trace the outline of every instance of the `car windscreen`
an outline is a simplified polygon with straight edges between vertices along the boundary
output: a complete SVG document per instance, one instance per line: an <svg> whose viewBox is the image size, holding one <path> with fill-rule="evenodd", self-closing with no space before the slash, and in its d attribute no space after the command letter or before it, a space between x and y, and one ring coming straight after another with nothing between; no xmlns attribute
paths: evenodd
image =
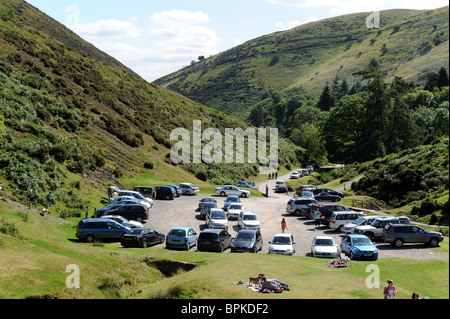
<svg viewBox="0 0 450 319"><path fill-rule="evenodd" d="M363 223L366 219L361 217L359 218L358 218L351 223L358 225L359 225Z"/></svg>
<svg viewBox="0 0 450 319"><path fill-rule="evenodd" d="M279 245L290 245L291 243L291 241L289 237L281 236L277 236L273 238L272 244Z"/></svg>
<svg viewBox="0 0 450 319"><path fill-rule="evenodd" d="M186 235L186 231L182 229L172 229L169 233L168 235L170 236L179 237L185 237Z"/></svg>
<svg viewBox="0 0 450 319"><path fill-rule="evenodd" d="M258 220L257 216L255 215L249 214L247 214L243 216L243 220Z"/></svg>
<svg viewBox="0 0 450 319"><path fill-rule="evenodd" d="M316 246L334 246L334 243L332 239L317 239L315 243Z"/></svg>
<svg viewBox="0 0 450 319"><path fill-rule="evenodd" d="M229 209L242 209L242 205L240 204L233 204L229 206Z"/></svg>
<svg viewBox="0 0 450 319"><path fill-rule="evenodd" d="M224 212L220 211L215 211L211 212L211 218L214 219L225 219L227 218Z"/></svg>
<svg viewBox="0 0 450 319"><path fill-rule="evenodd" d="M248 232L241 232L236 236L235 240L240 241L253 241L254 237L254 233Z"/></svg>
<svg viewBox="0 0 450 319"><path fill-rule="evenodd" d="M356 246L372 246L372 243L369 238L354 238L353 241L353 245Z"/></svg>
<svg viewBox="0 0 450 319"><path fill-rule="evenodd" d="M228 197L226 201L229 202L239 202L239 198L235 197L230 197L229 199Z"/></svg>

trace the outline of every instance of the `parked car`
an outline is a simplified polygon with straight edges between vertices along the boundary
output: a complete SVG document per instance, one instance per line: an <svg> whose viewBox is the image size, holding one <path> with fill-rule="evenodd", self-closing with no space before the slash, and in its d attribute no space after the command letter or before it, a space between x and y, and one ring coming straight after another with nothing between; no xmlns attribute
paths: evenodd
<svg viewBox="0 0 450 319"><path fill-rule="evenodd" d="M368 237L364 235L350 234L351 235L346 235L342 237L341 243L340 250L347 255L350 256L350 259L363 259L378 260L378 250L373 243Z"/></svg>
<svg viewBox="0 0 450 319"><path fill-rule="evenodd" d="M148 197L146 197L140 193L135 191L133 191L121 190L118 195L119 197L126 196L131 196L136 198L142 201L146 201L151 205L149 206L153 206L154 202L152 198Z"/></svg>
<svg viewBox="0 0 450 319"><path fill-rule="evenodd" d="M169 232L166 238L166 248L170 249L171 248L186 248L188 251L192 247L196 245L198 236L194 229L189 227L173 227Z"/></svg>
<svg viewBox="0 0 450 319"><path fill-rule="evenodd" d="M180 197L181 195L181 189L176 185L164 185L164 186L172 188L175 190L176 197Z"/></svg>
<svg viewBox="0 0 450 319"><path fill-rule="evenodd" d="M115 221L127 227L132 228L143 228L143 224L139 222L130 220L127 219L122 216L116 215L103 215L102 218L110 219Z"/></svg>
<svg viewBox="0 0 450 319"><path fill-rule="evenodd" d="M256 187L253 182L244 181L240 181L235 185L239 188L245 188L256 189Z"/></svg>
<svg viewBox="0 0 450 319"><path fill-rule="evenodd" d="M338 247L331 236L315 236L311 245L311 252L314 258L315 257L324 257L333 258L338 256L339 252Z"/></svg>
<svg viewBox="0 0 450 319"><path fill-rule="evenodd" d="M144 196L152 199L156 198L156 192L155 187L147 186L136 186L138 187L134 187L133 190L134 191L138 192Z"/></svg>
<svg viewBox="0 0 450 319"><path fill-rule="evenodd" d="M383 236L383 230L386 225L391 224L411 224L409 217L381 217L376 219L369 225L358 226L354 229L354 233L357 234L365 235L371 239L372 241L376 239L381 239Z"/></svg>
<svg viewBox="0 0 450 319"><path fill-rule="evenodd" d="M286 193L288 192L288 188L284 181L280 180L277 180L275 184L275 192L280 193Z"/></svg>
<svg viewBox="0 0 450 319"><path fill-rule="evenodd" d="M229 219L238 219L239 215L244 208L243 207L242 203L232 203L228 206L227 211L228 220Z"/></svg>
<svg viewBox="0 0 450 319"><path fill-rule="evenodd" d="M229 206L233 203L241 203L239 196L233 195L229 195L225 200L223 209L226 211L227 211Z"/></svg>
<svg viewBox="0 0 450 319"><path fill-rule="evenodd" d="M263 240L260 231L252 230L240 230L237 234L231 246L231 252L251 252L256 253L262 249L263 244Z"/></svg>
<svg viewBox="0 0 450 319"><path fill-rule="evenodd" d="M337 202L341 200L341 197L336 195L332 195L332 194L326 192L322 192L314 196L315 199L322 202ZM304 191L303 193L305 193Z"/></svg>
<svg viewBox="0 0 450 319"><path fill-rule="evenodd" d="M116 209L103 212L100 217L104 215L118 215L124 217L129 220L135 220L141 223L145 220L149 218L149 214L148 210L145 206L138 204L129 204L125 205L122 205L117 208Z"/></svg>
<svg viewBox="0 0 450 319"><path fill-rule="evenodd" d="M162 244L165 240L165 235L150 228L135 228L121 237L121 245L125 247L137 247L146 248L151 245Z"/></svg>
<svg viewBox="0 0 450 319"><path fill-rule="evenodd" d="M90 243L94 242L96 240L120 240L123 234L127 233L132 229L121 224L109 219L99 218L93 219L84 219L80 221L77 225L76 230L76 237L81 240L85 240Z"/></svg>
<svg viewBox="0 0 450 319"><path fill-rule="evenodd" d="M157 186L156 188L155 186L156 197L154 198L159 199L173 200L176 196L176 192L174 188L166 186Z"/></svg>
<svg viewBox="0 0 450 319"><path fill-rule="evenodd" d="M235 186L231 185L226 185L224 186L215 188L215 192L216 194L220 194L221 196L236 195L242 197L248 197L250 196L250 192L246 190L242 190L239 188Z"/></svg>
<svg viewBox="0 0 450 319"><path fill-rule="evenodd" d="M305 198L312 198L314 199L315 197L313 192L312 191L308 191L304 190L302 193L302 197Z"/></svg>
<svg viewBox="0 0 450 319"><path fill-rule="evenodd" d="M261 226L260 220L259 219L254 212L250 211L241 211L238 217L238 226L242 229L250 229L259 230Z"/></svg>
<svg viewBox="0 0 450 319"><path fill-rule="evenodd" d="M354 233L354 229L359 226L368 225L370 225L374 220L378 218L378 216L362 216L355 220L350 223L345 224L341 229L342 232L346 234L350 234Z"/></svg>
<svg viewBox="0 0 450 319"><path fill-rule="evenodd" d="M309 216L309 206L307 205L314 204L319 204L319 202L312 198L308 198L301 197L297 198L293 198L288 201L286 208L286 212L292 215L301 216L305 216L308 212L308 218Z"/></svg>
<svg viewBox="0 0 450 319"><path fill-rule="evenodd" d="M341 232L341 230L344 225L353 221L360 217L365 216L365 214L361 212L353 211L347 211L339 212L335 211L337 212L333 212L332 216L330 217L329 226L331 229L335 229Z"/></svg>
<svg viewBox="0 0 450 319"><path fill-rule="evenodd" d="M345 197L343 196L345 195L341 192L334 190L326 188L318 188L314 190L313 191L314 195L317 195L321 193L327 193L333 195L339 196L341 198Z"/></svg>
<svg viewBox="0 0 450 319"><path fill-rule="evenodd" d="M196 186L196 185L189 183L181 183L177 185L180 190L181 188L181 193L185 195L194 195L198 193L199 193L199 187Z"/></svg>
<svg viewBox="0 0 450 319"><path fill-rule="evenodd" d="M131 203L138 203L138 202L135 198L134 200L126 201L123 202L118 204L112 204L108 205L103 208L97 209L97 216L101 216L105 211L112 210L124 204Z"/></svg>
<svg viewBox="0 0 450 319"><path fill-rule="evenodd" d="M199 200L199 202L198 206L199 210L201 210L203 205L208 202L212 202L216 204L217 206L217 203L215 199L213 198L203 198Z"/></svg>
<svg viewBox="0 0 450 319"><path fill-rule="evenodd" d="M205 229L199 234L197 244L197 251L217 251L222 252L231 246L233 239L231 235L229 234L227 230L223 229Z"/></svg>
<svg viewBox="0 0 450 319"><path fill-rule="evenodd" d="M129 204L139 204L144 206L148 209L149 209L153 206L146 200L139 199L133 196L120 196L110 200L111 204L122 204L120 205Z"/></svg>
<svg viewBox="0 0 450 319"><path fill-rule="evenodd" d="M268 253L271 254L294 255L295 251L295 243L293 235L286 233L281 233L274 235L274 238L268 243L270 244Z"/></svg>
<svg viewBox="0 0 450 319"><path fill-rule="evenodd" d="M213 208L217 208L217 206L215 202L205 202L202 206L201 213L200 211L201 219L205 219L208 212Z"/></svg>
<svg viewBox="0 0 450 319"><path fill-rule="evenodd" d="M404 243L424 243L430 245L431 247L435 247L439 246L439 243L443 241L444 238L441 232L429 231L417 226L413 225L394 224L390 224L385 226L383 230L383 235L382 237L385 242L391 243L391 245L398 248L402 247Z"/></svg>
<svg viewBox="0 0 450 319"><path fill-rule="evenodd" d="M209 210L210 211L206 214L205 223L208 228L219 228L228 230L228 219L226 213L221 209L217 208L213 208Z"/></svg>
<svg viewBox="0 0 450 319"><path fill-rule="evenodd" d="M296 195L302 197L303 195L303 191L309 191L313 192L316 188L317 190L317 186L313 185L301 185L296 188Z"/></svg>
<svg viewBox="0 0 450 319"><path fill-rule="evenodd" d="M299 171L295 171L291 173L290 178L291 179L299 179L301 177L301 173L297 172Z"/></svg>

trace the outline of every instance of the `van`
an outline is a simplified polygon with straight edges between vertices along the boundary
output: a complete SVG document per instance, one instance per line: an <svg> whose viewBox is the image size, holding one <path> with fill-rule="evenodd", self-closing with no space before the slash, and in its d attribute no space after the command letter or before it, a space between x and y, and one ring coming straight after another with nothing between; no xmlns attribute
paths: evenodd
<svg viewBox="0 0 450 319"><path fill-rule="evenodd" d="M343 227L345 224L350 223L360 217L366 216L365 215L365 214L361 212L351 211L346 211L342 212L333 212L329 221L329 227L341 231Z"/></svg>
<svg viewBox="0 0 450 319"><path fill-rule="evenodd" d="M145 186L138 186L133 188L133 191L139 192L141 194L145 197L148 197L153 199L157 196L156 195L155 187Z"/></svg>
<svg viewBox="0 0 450 319"><path fill-rule="evenodd" d="M97 218L95 219L84 219L79 222L76 228L76 237L81 240L84 240L90 243L94 242L96 240L120 240L123 234L127 233L132 229L110 219Z"/></svg>
<svg viewBox="0 0 450 319"><path fill-rule="evenodd" d="M223 229L204 229L199 235L197 243L197 251L215 251L222 252L226 249L230 247L233 240L232 236L228 232L227 230Z"/></svg>

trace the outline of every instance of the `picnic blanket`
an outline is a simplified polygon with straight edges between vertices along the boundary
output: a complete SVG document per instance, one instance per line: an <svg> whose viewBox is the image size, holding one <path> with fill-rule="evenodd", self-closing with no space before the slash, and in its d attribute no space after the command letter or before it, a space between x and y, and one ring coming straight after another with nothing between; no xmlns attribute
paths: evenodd
<svg viewBox="0 0 450 319"><path fill-rule="evenodd" d="M347 267L347 263L342 261L334 260L332 261L328 261L327 264L329 267L338 268Z"/></svg>

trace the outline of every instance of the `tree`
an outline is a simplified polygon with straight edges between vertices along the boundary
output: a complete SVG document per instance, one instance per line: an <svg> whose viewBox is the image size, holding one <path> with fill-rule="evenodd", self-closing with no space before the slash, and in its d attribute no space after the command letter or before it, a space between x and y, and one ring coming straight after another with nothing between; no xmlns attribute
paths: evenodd
<svg viewBox="0 0 450 319"><path fill-rule="evenodd" d="M445 68L443 67L439 70L437 82L437 87L441 88L447 86L449 86L449 77L447 72Z"/></svg>
<svg viewBox="0 0 450 319"><path fill-rule="evenodd" d="M319 99L319 101L317 105L318 108L323 111L328 111L335 106L335 101L334 97L332 93L329 85L326 85Z"/></svg>

